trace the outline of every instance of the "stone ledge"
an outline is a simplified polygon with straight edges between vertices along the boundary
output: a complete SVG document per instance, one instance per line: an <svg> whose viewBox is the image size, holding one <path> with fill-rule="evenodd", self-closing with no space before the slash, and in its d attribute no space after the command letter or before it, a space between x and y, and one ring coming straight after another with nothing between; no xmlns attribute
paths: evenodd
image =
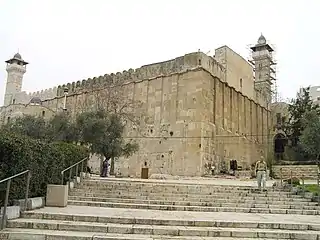
<svg viewBox="0 0 320 240"><path fill-rule="evenodd" d="M237 240L240 238L236 237L208 237L184 236L180 238L173 236L161 236L157 235L149 236L151 235L131 234L116 234L108 233L107 235L102 233L87 232L79 231L63 231L59 232L52 230L46 230L46 233L44 235L43 230L38 230L34 229L30 230L24 229L7 229L0 234L0 239L21 239L44 240L48 239L71 240L79 239L84 240L122 240L129 240L127 239L135 240L152 240L156 239L177 240ZM252 238L241 238L241 240L252 240ZM277 240L274 238L268 238L268 240Z"/></svg>
<svg viewBox="0 0 320 240"><path fill-rule="evenodd" d="M156 199L152 200L148 199L142 199L134 198L136 199L124 198L111 198L91 197L73 196L69 196L69 200L82 201L102 202L117 203L125 203L148 204L172 205L193 206L213 206L216 204L221 204L221 203L233 205L240 204L257 204L276 205L278 206L283 205L287 205L304 206L307 210L309 206L310 207L317 206L317 202L311 202L307 199L304 201L293 201L289 199L281 201L263 200L256 200L234 199L228 199L228 203L224 198L216 199L213 201L199 201L199 198L194 201L181 200L183 201L175 200L171 201L167 200ZM310 199L312 198L313 194L305 192L306 197Z"/></svg>
<svg viewBox="0 0 320 240"><path fill-rule="evenodd" d="M21 209L20 206L8 206L7 209L6 216L7 214L7 219L15 219L20 217L20 213ZM0 215L2 218L3 210L3 206L0 211Z"/></svg>
<svg viewBox="0 0 320 240"><path fill-rule="evenodd" d="M291 209L290 206L286 206L289 207L284 209L270 206L262 204L255 204L258 206L252 206L244 205L237 206L236 204L232 204L235 206L231 206L227 204L224 206L192 206L166 205L146 204L114 203L101 202L77 201L69 201L68 203L72 205L81 206L99 207L106 208L120 208L141 209L169 211L182 211L205 212L230 212L253 213L280 214L291 214L316 215L320 215L320 209L311 210L305 209Z"/></svg>
<svg viewBox="0 0 320 240"><path fill-rule="evenodd" d="M290 230L283 228L281 224L277 225L282 227L280 229L272 228L271 229L265 228L251 228L247 225L239 228L237 226L233 226L233 228L220 226L219 227L215 226L208 227L200 226L176 226L174 225L170 226L133 224L112 224L114 223L101 224L86 222L82 222L82 223L67 221L62 224L56 221L45 221L38 220L32 221L10 221L8 226L20 228L32 227L52 230L69 231L77 231L80 226L81 226L82 231L100 233L96 235L111 234L139 234L155 236L190 236L214 237L218 236L223 237L227 237L270 238L271 236L274 238L296 239L290 236L304 236L298 239L303 239L317 240L320 236L320 232L306 229L305 225L295 229L287 224Z"/></svg>
<svg viewBox="0 0 320 240"><path fill-rule="evenodd" d="M45 198L43 197L37 197L35 198L29 198L27 202L27 210L32 210L44 207L45 205ZM21 209L24 209L25 201L24 199L20 199L18 200L14 200L14 203L12 203L16 206L20 206Z"/></svg>

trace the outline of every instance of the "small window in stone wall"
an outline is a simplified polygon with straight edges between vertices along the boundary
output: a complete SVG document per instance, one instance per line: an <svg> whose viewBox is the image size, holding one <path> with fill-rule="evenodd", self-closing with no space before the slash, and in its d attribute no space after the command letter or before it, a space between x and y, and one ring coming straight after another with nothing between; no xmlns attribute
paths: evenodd
<svg viewBox="0 0 320 240"><path fill-rule="evenodd" d="M241 89L243 85L242 78L240 78L240 87Z"/></svg>
<svg viewBox="0 0 320 240"><path fill-rule="evenodd" d="M15 104L15 101L17 100L13 99L12 104Z"/></svg>
<svg viewBox="0 0 320 240"><path fill-rule="evenodd" d="M45 111L42 111L42 117L45 117Z"/></svg>

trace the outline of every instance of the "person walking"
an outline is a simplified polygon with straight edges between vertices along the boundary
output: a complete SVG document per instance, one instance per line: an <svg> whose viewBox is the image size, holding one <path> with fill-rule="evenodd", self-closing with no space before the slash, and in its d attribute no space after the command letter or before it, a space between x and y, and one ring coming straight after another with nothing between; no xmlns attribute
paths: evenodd
<svg viewBox="0 0 320 240"><path fill-rule="evenodd" d="M263 191L266 191L266 178L267 168L267 164L264 160L264 158L262 155L260 159L256 164L255 169L257 179L258 187L259 191L261 191L261 184L262 186Z"/></svg>

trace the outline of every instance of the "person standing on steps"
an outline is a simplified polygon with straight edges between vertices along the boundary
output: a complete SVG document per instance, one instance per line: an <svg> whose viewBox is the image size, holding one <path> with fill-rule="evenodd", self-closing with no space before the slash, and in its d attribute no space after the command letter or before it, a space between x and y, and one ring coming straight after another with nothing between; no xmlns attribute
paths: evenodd
<svg viewBox="0 0 320 240"><path fill-rule="evenodd" d="M260 159L256 164L255 169L257 179L258 187L259 191L261 191L261 184L264 192L265 190L266 192L266 180L267 168L267 164L264 160L264 158L262 155Z"/></svg>
<svg viewBox="0 0 320 240"><path fill-rule="evenodd" d="M101 177L107 177L108 175L109 163L109 159L106 158L103 162Z"/></svg>

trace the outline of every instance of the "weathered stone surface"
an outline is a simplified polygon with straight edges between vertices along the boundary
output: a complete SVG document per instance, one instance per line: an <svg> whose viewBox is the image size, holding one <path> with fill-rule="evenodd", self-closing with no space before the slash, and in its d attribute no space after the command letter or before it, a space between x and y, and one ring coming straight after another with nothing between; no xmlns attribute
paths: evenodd
<svg viewBox="0 0 320 240"><path fill-rule="evenodd" d="M68 185L50 185L50 183L47 187L46 204L46 206L60 207L64 207L67 206L68 194Z"/></svg>
<svg viewBox="0 0 320 240"><path fill-rule="evenodd" d="M21 209L20 206L8 206L7 209L6 213L7 219L15 219L20 217L20 213ZM3 210L3 206L0 210L0 219L2 218Z"/></svg>
<svg viewBox="0 0 320 240"><path fill-rule="evenodd" d="M28 198L27 203L27 210L31 210L44 207L45 205L45 198L43 197L37 197L35 198ZM16 200L14 201L14 205L20 206L21 209L24 209L25 201L24 199L19 199L21 200Z"/></svg>
<svg viewBox="0 0 320 240"><path fill-rule="evenodd" d="M307 215L309 210L319 215L317 203L312 202L308 199L288 191L273 190L268 186L268 192L262 193L255 191L253 187L244 185L240 181L234 180L233 185L219 185L206 182L186 180L159 180L101 179L95 177L91 179L85 179L83 183L72 190L69 203L80 205L69 205L64 208L57 208L47 207L23 213L23 218L8 221L7 227L2 234L4 239L18 239L25 235L25 239L58 239L62 240L77 239L138 239L142 240L151 239L217 240L254 239L320 239L320 216ZM89 197L87 194L95 195Z"/></svg>
<svg viewBox="0 0 320 240"><path fill-rule="evenodd" d="M306 180L307 179L314 179L314 180L318 179L319 167L316 165L274 165L273 168L274 177L280 179L282 176L282 179L289 179L290 177L294 177L299 178L302 182L302 179Z"/></svg>
<svg viewBox="0 0 320 240"><path fill-rule="evenodd" d="M128 159L124 158L117 159L115 166L115 171L118 176L130 177L140 177L142 167L146 162L149 169L149 174L163 174L193 176L201 176L208 173L208 165L214 165L216 172L229 171L229 160L236 159L243 171L250 171L250 167L261 155L266 153L271 142L268 138L268 131L271 125L269 120L270 111L266 101L266 97L254 89L253 69L247 61L227 47L216 50L227 54L217 54L217 59L200 52L192 53L164 62L147 65L137 69L67 84L54 89L37 93L47 99L40 106L13 104L0 108L0 122L5 123L9 117L14 117L17 113L43 115L48 118L63 107L64 101L63 90L66 86L70 90L67 99L67 108L73 117L86 104L90 106L95 91L99 88L119 84L118 88L113 87L113 91L117 92L121 87L121 94L131 101L139 104L130 111L139 121L138 127L129 122L125 133L127 139L136 139L141 146L139 151ZM89 164L95 174L99 172L100 159L95 156ZM50 97L54 91L57 97Z"/></svg>

